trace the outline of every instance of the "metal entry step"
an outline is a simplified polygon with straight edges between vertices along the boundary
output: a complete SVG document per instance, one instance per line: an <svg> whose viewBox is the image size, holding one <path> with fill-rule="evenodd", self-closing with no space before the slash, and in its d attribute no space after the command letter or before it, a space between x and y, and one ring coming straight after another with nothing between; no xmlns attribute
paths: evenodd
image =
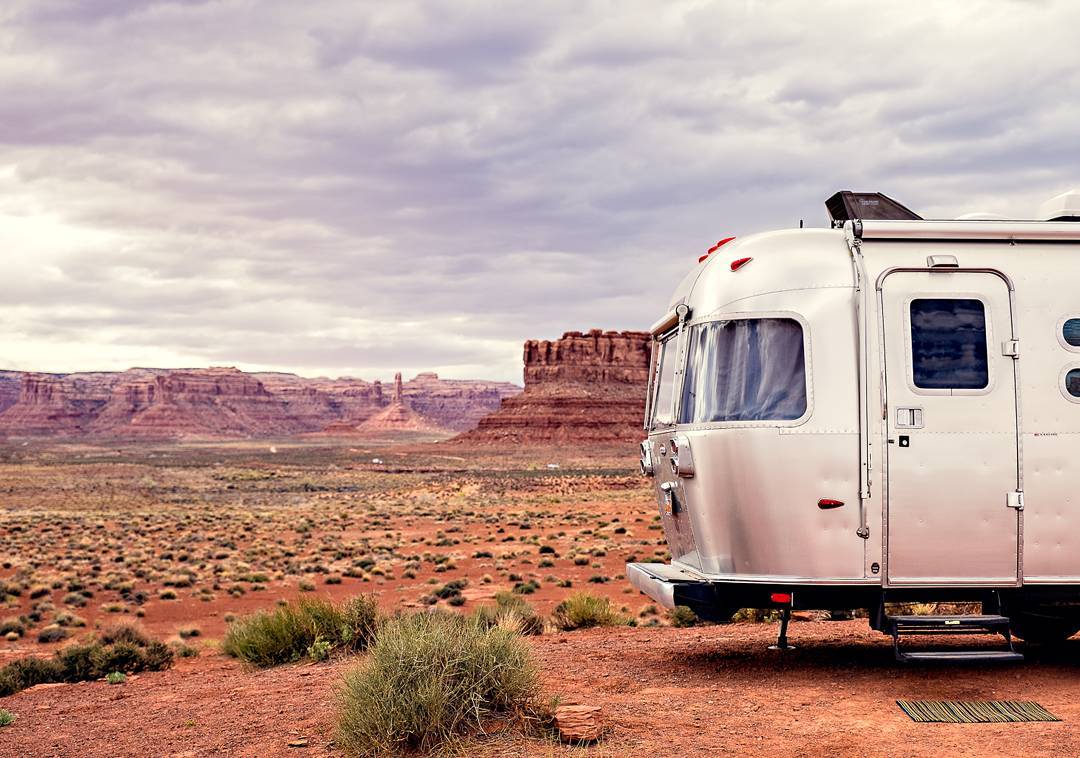
<svg viewBox="0 0 1080 758"><path fill-rule="evenodd" d="M1022 661L1024 656L1014 650L1010 630L1010 620L1006 616L990 614L980 615L903 615L893 616L881 614L881 631L892 636L895 658L902 662L1005 662ZM930 651L909 651L901 649L900 640L902 636L931 635L969 635L974 634L1000 634L1005 638L1006 650L980 649L965 649Z"/></svg>
<svg viewBox="0 0 1080 758"><path fill-rule="evenodd" d="M954 651L926 651L900 652L902 662L956 663L977 662L1018 662L1024 660L1023 655L1015 651L999 650L958 650Z"/></svg>

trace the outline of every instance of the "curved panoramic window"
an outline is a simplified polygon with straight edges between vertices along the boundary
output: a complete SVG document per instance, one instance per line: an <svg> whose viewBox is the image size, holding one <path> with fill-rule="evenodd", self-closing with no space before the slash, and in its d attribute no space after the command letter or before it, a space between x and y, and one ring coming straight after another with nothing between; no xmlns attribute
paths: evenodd
<svg viewBox="0 0 1080 758"><path fill-rule="evenodd" d="M703 423L733 421L789 421L801 418L807 410L807 400L803 330L798 322L789 318L760 318L710 322L693 326L688 334L687 361L680 415L680 423Z"/></svg>
<svg viewBox="0 0 1080 758"><path fill-rule="evenodd" d="M1065 389L1068 394L1075 398L1080 398L1080 368L1076 368L1068 371L1065 376Z"/></svg>
<svg viewBox="0 0 1080 758"><path fill-rule="evenodd" d="M651 428L660 425L669 425L673 422L671 409L678 341L675 336L671 336L663 342L655 343L655 349L659 350L657 361L657 373L655 391L653 399Z"/></svg>
<svg viewBox="0 0 1080 758"><path fill-rule="evenodd" d="M1069 318L1063 323L1062 330L1062 336L1064 340L1069 346L1076 347L1080 347L1080 318Z"/></svg>

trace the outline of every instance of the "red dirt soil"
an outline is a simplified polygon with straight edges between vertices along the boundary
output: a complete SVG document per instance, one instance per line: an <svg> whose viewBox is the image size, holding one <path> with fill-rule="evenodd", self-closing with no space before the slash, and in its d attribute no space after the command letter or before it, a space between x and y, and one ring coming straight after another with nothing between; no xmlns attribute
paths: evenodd
<svg viewBox="0 0 1080 758"><path fill-rule="evenodd" d="M488 756L527 755L645 756L760 752L785 755L950 756L1075 754L1080 706L1076 696L1076 661L1080 659L1080 640L1071 641L1059 654L1030 655L1023 665L908 668L894 662L889 639L867 628L865 621L793 623L790 636L797 649L781 653L766 649L776 633L775 624L599 630L552 634L530 639L542 670L545 694L562 696L563 702L601 705L608 732L601 744L588 748L567 748L548 741L509 734L491 735L463 745L464 754ZM130 677L125 684L42 685L4 699L2 705L17 715L16 723L0 731L0 756L233 755L241 756L338 755L332 743L335 684L356 659L340 659L328 664L302 664L251 672L230 659L210 652L197 659L181 661L173 670ZM971 724L916 724L895 705L895 699L1035 699L1063 720L1056 723ZM287 746L300 737L308 739L305 749Z"/></svg>

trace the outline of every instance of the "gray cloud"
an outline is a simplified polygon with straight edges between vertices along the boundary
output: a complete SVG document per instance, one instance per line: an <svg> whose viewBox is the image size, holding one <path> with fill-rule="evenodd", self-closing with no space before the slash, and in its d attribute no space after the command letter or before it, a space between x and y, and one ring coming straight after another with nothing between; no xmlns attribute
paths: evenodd
<svg viewBox="0 0 1080 758"><path fill-rule="evenodd" d="M1074 139L1080 100L1080 53L1072 39L1080 14L1075 4L975 2L917 9L854 3L557 2L540 5L469 2L381 3L214 0L187 2L22 0L0 10L0 237L9 261L0 284L0 362L16 367L67 370L156 363L214 364L387 378L395 370L438 370L447 375L520 379L520 341L588 327L642 328L655 319L675 284L704 248L720 237L824 219L821 201L838 187L881 189L932 217L982 210L1027 216L1039 201L1080 181L1080 151Z"/></svg>

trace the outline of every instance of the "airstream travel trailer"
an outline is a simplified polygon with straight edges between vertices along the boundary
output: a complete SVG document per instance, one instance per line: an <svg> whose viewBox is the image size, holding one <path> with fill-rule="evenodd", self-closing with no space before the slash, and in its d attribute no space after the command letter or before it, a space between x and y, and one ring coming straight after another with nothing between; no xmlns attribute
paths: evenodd
<svg viewBox="0 0 1080 758"><path fill-rule="evenodd" d="M675 290L668 313L653 325L654 351L640 468L652 478L672 563L630 563L626 573L634 586L668 608L686 604L705 619L724 621L741 607L784 610L783 645L790 609L868 609L872 626L892 636L899 660L1019 659L1010 635L1032 642L1061 641L1080 629L1080 356L1080 218L1080 194L1068 193L1050 202L1044 221L925 220L882 194L841 192L827 200L833 228L783 230L720 241ZM1001 632L1006 649L910 653L900 639L910 633ZM980 601L982 616L889 616L885 603Z"/></svg>

